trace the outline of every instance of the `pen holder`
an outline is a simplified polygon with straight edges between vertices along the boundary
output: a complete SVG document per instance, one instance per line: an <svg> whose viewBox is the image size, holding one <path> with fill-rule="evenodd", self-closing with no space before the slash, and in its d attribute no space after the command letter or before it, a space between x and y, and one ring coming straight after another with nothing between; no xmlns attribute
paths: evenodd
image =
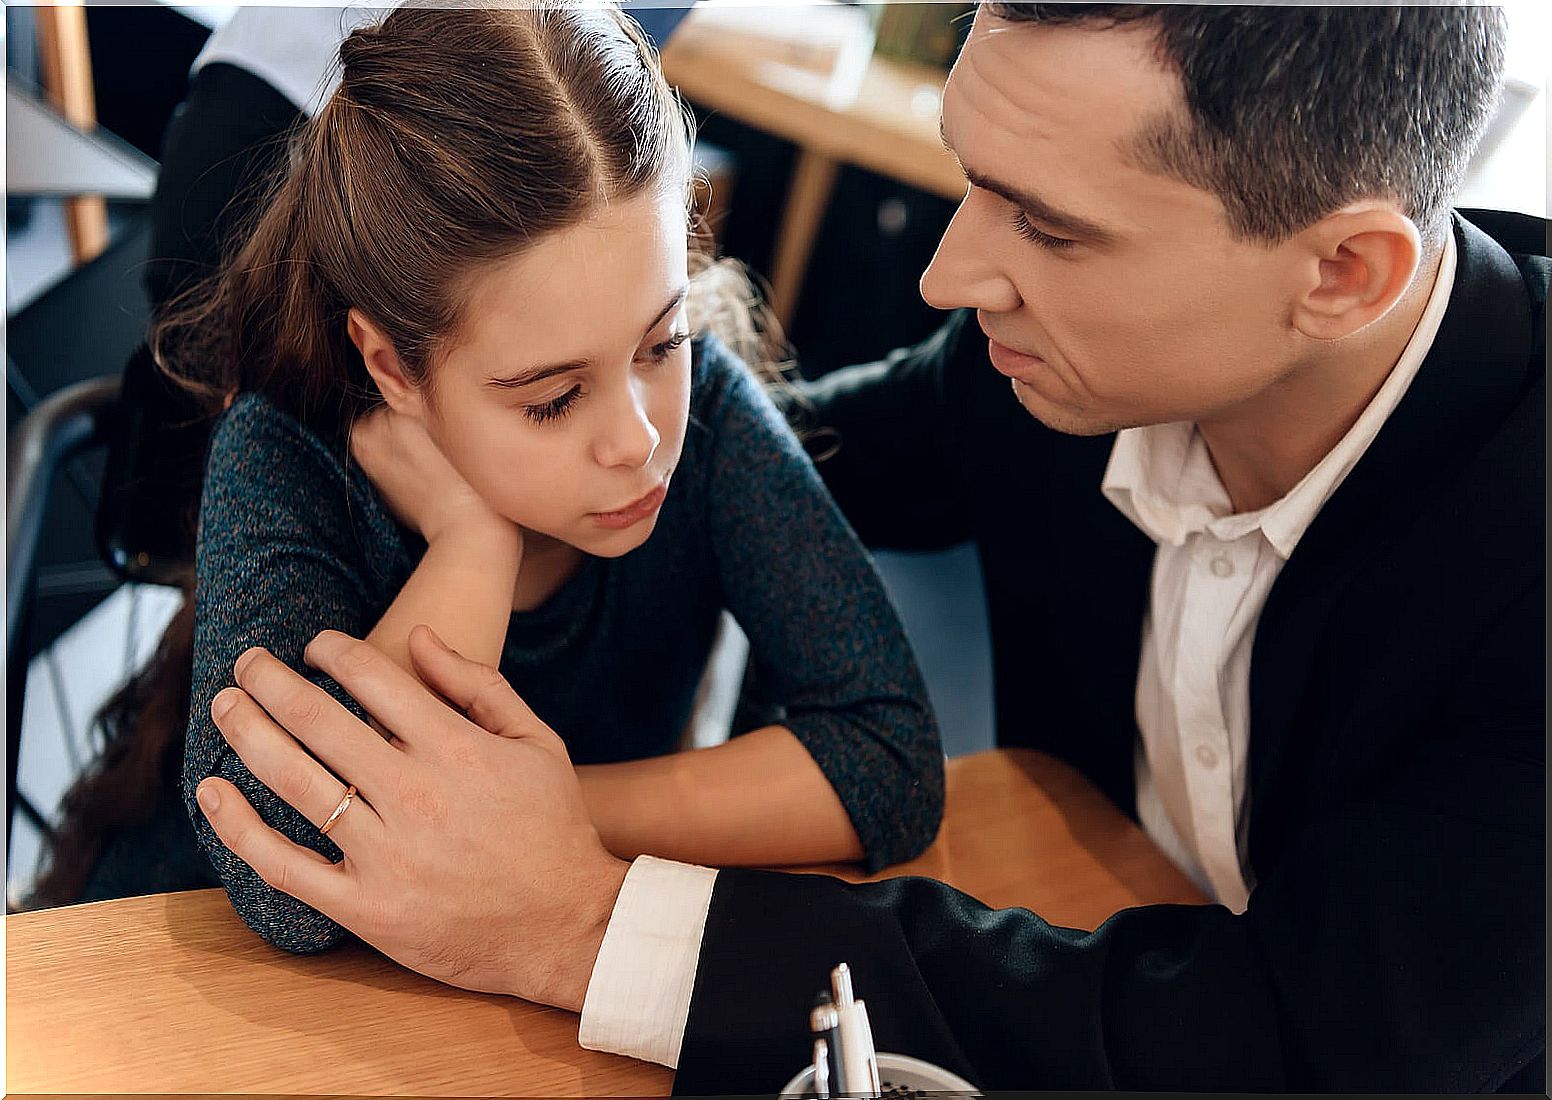
<svg viewBox="0 0 1552 1100"><path fill-rule="evenodd" d="M908 1097L923 1093L970 1098L982 1095L972 1085L956 1075L935 1065L910 1056L881 1052L876 1055L883 1097ZM815 1097L813 1066L807 1066L785 1085L779 1095L786 1100Z"/></svg>

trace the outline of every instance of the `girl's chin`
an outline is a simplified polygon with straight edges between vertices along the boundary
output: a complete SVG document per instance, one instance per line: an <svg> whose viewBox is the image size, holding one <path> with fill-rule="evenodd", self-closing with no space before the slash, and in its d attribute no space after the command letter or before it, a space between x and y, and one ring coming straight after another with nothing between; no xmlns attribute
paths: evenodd
<svg viewBox="0 0 1552 1100"><path fill-rule="evenodd" d="M584 553L601 558L615 558L620 557L636 549L645 543L655 528L657 517L653 516L642 522L623 529L608 529L600 528L585 540L579 540L571 545Z"/></svg>

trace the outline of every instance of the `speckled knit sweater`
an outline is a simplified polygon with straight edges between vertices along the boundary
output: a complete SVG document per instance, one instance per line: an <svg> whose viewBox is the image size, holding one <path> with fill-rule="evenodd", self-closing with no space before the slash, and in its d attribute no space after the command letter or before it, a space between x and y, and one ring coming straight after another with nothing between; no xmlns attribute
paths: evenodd
<svg viewBox="0 0 1552 1100"><path fill-rule="evenodd" d="M871 869L914 856L933 840L943 811L943 758L935 721L903 630L865 551L832 502L799 443L747 368L712 338L694 342L690 420L684 450L655 531L643 546L615 560L590 558L543 606L512 615L499 668L531 707L563 737L576 764L623 761L672 751L686 724L722 610L729 609L748 635L762 692L830 780L860 837ZM199 780L217 774L237 784L269 825L336 860L339 852L313 825L257 782L208 718L212 696L231 681L232 661L249 646L262 645L361 713L334 684L302 664L302 647L322 628L366 636L402 588L426 546L396 521L341 442L323 439L252 393L233 403L214 432L199 521L193 687L182 793L200 841L242 918L267 941L293 951L323 950L341 940L343 929L314 910L271 888L221 844L192 801Z"/></svg>

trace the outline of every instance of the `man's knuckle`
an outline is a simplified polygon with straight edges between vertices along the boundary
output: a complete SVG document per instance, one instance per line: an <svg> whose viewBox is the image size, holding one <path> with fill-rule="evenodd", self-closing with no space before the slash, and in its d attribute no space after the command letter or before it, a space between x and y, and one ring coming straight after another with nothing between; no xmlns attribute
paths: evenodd
<svg viewBox="0 0 1552 1100"><path fill-rule="evenodd" d="M285 705L285 714L288 721L294 727L312 727L322 720L324 708L321 700L314 692L297 692L288 699Z"/></svg>
<svg viewBox="0 0 1552 1100"><path fill-rule="evenodd" d="M511 687L497 669L482 665L478 669L473 700L474 707L488 707L507 702L512 695Z"/></svg>
<svg viewBox="0 0 1552 1100"><path fill-rule="evenodd" d="M430 791L418 784L408 784L401 788L399 803L402 811L413 820L424 825L433 825L441 822L446 817L444 801L434 792Z"/></svg>
<svg viewBox="0 0 1552 1100"><path fill-rule="evenodd" d="M462 728L450 732L442 741L442 755L447 763L461 771L476 767L481 763L477 742L468 729Z"/></svg>
<svg viewBox="0 0 1552 1100"><path fill-rule="evenodd" d="M293 762L285 765L278 771L275 781L275 790L291 804L307 801L315 789L315 778L311 769L300 762Z"/></svg>
<svg viewBox="0 0 1552 1100"><path fill-rule="evenodd" d="M355 641L342 650L339 656L340 670L346 674L363 673L375 667L379 655L370 645L359 641Z"/></svg>

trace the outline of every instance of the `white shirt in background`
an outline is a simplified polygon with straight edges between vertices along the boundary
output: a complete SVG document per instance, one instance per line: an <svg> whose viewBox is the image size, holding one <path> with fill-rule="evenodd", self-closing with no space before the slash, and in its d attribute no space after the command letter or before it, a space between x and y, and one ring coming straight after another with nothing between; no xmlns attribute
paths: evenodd
<svg viewBox="0 0 1552 1100"><path fill-rule="evenodd" d="M358 26L379 21L388 8L378 4L339 7L285 6L242 6L214 31L191 66L191 74L210 62L223 62L244 68L264 80L310 117L317 112L339 82L338 50L341 42Z"/></svg>

